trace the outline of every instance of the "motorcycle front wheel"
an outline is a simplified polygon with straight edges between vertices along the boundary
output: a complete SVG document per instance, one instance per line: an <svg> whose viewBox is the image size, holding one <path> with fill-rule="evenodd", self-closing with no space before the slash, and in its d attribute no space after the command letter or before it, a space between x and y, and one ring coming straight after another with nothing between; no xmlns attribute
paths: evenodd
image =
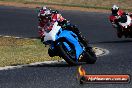
<svg viewBox="0 0 132 88"><path fill-rule="evenodd" d="M79 64L78 63L76 60L76 54L75 50L72 45L68 43L69 47L70 45L71 50L69 52L66 48L66 47L63 42L61 42L58 47L58 49L60 56L61 57L71 66Z"/></svg>

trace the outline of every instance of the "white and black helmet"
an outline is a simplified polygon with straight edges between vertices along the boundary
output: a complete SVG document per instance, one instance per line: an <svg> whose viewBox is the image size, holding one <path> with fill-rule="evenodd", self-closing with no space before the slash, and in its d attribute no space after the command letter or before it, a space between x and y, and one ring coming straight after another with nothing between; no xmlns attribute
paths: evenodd
<svg viewBox="0 0 132 88"><path fill-rule="evenodd" d="M119 10L119 7L117 5L113 5L111 9L113 15L116 15Z"/></svg>

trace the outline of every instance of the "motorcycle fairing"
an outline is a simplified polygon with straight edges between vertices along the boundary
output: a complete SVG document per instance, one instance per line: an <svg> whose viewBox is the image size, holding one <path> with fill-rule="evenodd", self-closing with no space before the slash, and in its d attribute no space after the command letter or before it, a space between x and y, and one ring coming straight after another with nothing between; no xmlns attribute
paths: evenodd
<svg viewBox="0 0 132 88"><path fill-rule="evenodd" d="M45 43L47 41L51 41L49 40L55 41L56 39L56 35L59 31L61 28L61 26L58 26L58 22L55 22L51 31L49 32L44 32L45 36L44 39Z"/></svg>
<svg viewBox="0 0 132 88"><path fill-rule="evenodd" d="M132 22L131 17L127 15L127 22L124 23L120 22L119 23L121 26L126 27L130 25L131 25Z"/></svg>
<svg viewBox="0 0 132 88"><path fill-rule="evenodd" d="M73 44L74 47L76 52L76 59L77 61L80 55L83 51L83 49L79 43L78 40L77 35L72 32L73 31L63 30L57 37L56 35L56 40L60 38L64 38L72 44ZM67 45L65 41L64 44L69 51L70 49L70 48L68 44Z"/></svg>
<svg viewBox="0 0 132 88"><path fill-rule="evenodd" d="M58 25L58 22L55 22L51 31L49 32L45 32L44 35L45 33L44 42L53 41L53 42L61 38L64 38L72 44L73 44L74 47L76 52L76 60L78 60L79 56L82 54L83 50L83 49L79 43L78 39L76 34L71 31L67 30L62 30L61 26ZM67 42L63 42L67 49L68 50L70 51L71 50L68 44L65 43ZM54 43L50 43L50 46L53 50L54 46L55 48Z"/></svg>

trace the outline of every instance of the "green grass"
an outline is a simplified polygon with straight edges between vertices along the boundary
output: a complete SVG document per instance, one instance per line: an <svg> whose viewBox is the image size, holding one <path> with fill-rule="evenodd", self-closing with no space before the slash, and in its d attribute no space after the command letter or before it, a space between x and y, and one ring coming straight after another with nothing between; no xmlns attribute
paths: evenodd
<svg viewBox="0 0 132 88"><path fill-rule="evenodd" d="M37 62L41 62L51 60L60 60L60 58L58 57L51 58L47 53L48 49L48 47L45 47L40 41L40 40L24 39L18 39L11 37L8 38L4 37L0 37L0 67L14 65L27 64Z"/></svg>
<svg viewBox="0 0 132 88"><path fill-rule="evenodd" d="M79 7L88 8L103 9L110 9L113 4L115 4L119 5L122 9L129 10L131 11L132 9L132 3L131 5L132 1L130 0L0 0L1 1L5 1L16 2L20 2L26 4L32 4L47 5L55 5L66 6Z"/></svg>
<svg viewBox="0 0 132 88"><path fill-rule="evenodd" d="M131 5L132 1L130 0L0 0L1 1L17 2L18 2L26 4L32 4L47 5L58 5L63 6L78 7L88 8L101 9L108 9L106 10L110 9L113 4L117 4L118 5L123 9L127 10L132 11L132 3Z"/></svg>

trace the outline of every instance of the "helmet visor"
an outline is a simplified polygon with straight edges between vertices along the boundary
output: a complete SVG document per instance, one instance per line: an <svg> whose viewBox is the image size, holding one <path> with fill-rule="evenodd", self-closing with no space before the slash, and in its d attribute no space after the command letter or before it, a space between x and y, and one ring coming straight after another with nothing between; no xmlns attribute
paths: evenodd
<svg viewBox="0 0 132 88"><path fill-rule="evenodd" d="M113 15L117 15L118 10L113 10L112 8L112 13Z"/></svg>

